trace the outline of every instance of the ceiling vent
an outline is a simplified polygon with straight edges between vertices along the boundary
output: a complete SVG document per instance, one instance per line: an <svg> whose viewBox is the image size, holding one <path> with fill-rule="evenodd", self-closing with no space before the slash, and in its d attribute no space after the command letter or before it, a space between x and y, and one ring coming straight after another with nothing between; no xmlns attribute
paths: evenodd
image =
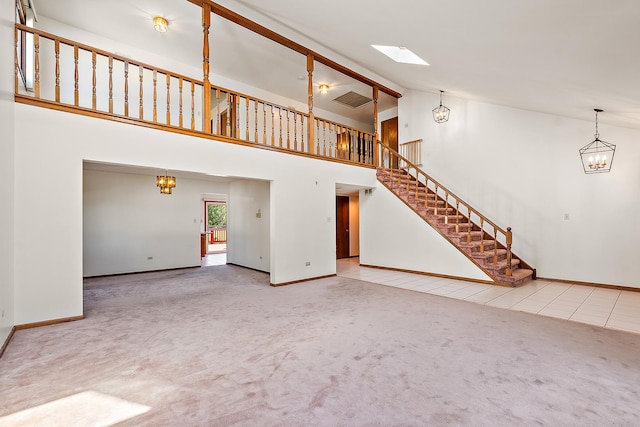
<svg viewBox="0 0 640 427"><path fill-rule="evenodd" d="M372 101L372 99L368 97L364 96L352 91L350 91L332 100L345 105L346 105L352 108L357 108L368 103Z"/></svg>

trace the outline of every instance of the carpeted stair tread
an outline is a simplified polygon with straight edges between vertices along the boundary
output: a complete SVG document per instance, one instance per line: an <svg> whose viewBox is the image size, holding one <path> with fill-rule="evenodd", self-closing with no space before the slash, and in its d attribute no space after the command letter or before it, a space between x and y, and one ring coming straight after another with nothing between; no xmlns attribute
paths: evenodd
<svg viewBox="0 0 640 427"><path fill-rule="evenodd" d="M495 264L494 265L492 259L490 259L485 261L485 265L487 269L494 270L499 270L506 269L507 265L507 261L506 259L502 260L497 260L499 261ZM514 269L518 267L520 263L520 259L514 258L512 260L512 269Z"/></svg>
<svg viewBox="0 0 640 427"><path fill-rule="evenodd" d="M500 280L504 282L509 284L518 285L530 280L533 274L533 270L527 269L521 269L519 268L512 271L512 276L501 275L499 276Z"/></svg>

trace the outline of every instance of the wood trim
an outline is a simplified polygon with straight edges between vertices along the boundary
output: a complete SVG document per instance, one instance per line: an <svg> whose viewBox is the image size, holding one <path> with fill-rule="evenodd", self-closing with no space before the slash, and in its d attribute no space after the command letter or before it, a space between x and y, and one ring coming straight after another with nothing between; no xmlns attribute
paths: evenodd
<svg viewBox="0 0 640 427"><path fill-rule="evenodd" d="M187 0L192 3L201 6L210 5L212 12L221 17L226 19L275 42L306 56L312 54L315 60L329 67L346 75L370 86L376 86L382 91L393 97L398 98L403 97L400 93L354 71L312 50L277 33L226 8L210 0Z"/></svg>
<svg viewBox="0 0 640 427"><path fill-rule="evenodd" d="M631 287L619 285L608 284L604 284L600 283L579 281L563 279L550 278L542 277L537 277L537 280L544 280L577 285L585 286L589 286L608 289L633 292L640 292L640 288Z"/></svg>
<svg viewBox="0 0 640 427"><path fill-rule="evenodd" d="M258 269L234 263L227 262L226 265L231 265L247 269L263 273L270 274L270 272L268 271Z"/></svg>
<svg viewBox="0 0 640 427"><path fill-rule="evenodd" d="M9 334L5 340L3 344L0 348L0 358L2 357L5 351L13 337L16 330L16 328L14 325L11 329Z"/></svg>
<svg viewBox="0 0 640 427"><path fill-rule="evenodd" d="M300 283L310 281L316 280L333 277L337 277L337 274L332 274L328 275L318 276L315 277L303 279L287 282L279 283L277 284L271 283L270 286L275 287L287 286L288 285Z"/></svg>
<svg viewBox="0 0 640 427"><path fill-rule="evenodd" d="M319 160L328 161L354 166L375 169L374 165L359 163L343 159L321 156L321 155L291 150L284 148L253 143L241 140L218 135L207 134L201 131L181 128L158 123L147 122L136 118L123 116L113 113L94 111L88 108L78 107L71 105L58 104L52 101L37 99L25 95L17 94L14 98L16 103L18 103L46 108L75 114L133 125L191 136L227 143L290 154Z"/></svg>
<svg viewBox="0 0 640 427"><path fill-rule="evenodd" d="M177 267L173 268L161 269L148 270L142 271L137 271L125 273L117 273L100 275L92 276L83 276L83 279L90 279L110 277L115 277L120 276L140 274L149 273L155 273L159 272L179 270L186 269L190 269L201 268L201 265L194 265L196 266Z"/></svg>
<svg viewBox="0 0 640 427"><path fill-rule="evenodd" d="M211 14L211 9L209 5L203 4L202 9L203 46L203 122L203 131L206 133L212 133L211 118L211 86L209 78L210 70L210 53L209 34Z"/></svg>
<svg viewBox="0 0 640 427"><path fill-rule="evenodd" d="M470 282L502 286L507 287L514 287L510 284L503 283L496 281L490 281L478 279L475 279L457 276L443 274L404 269L390 267L369 265L367 264L358 264L362 267L387 270L428 276L458 280ZM355 279L358 280L363 280L361 279Z"/></svg>
<svg viewBox="0 0 640 427"><path fill-rule="evenodd" d="M34 328L39 327L46 326L63 323L80 320L84 319L84 315L79 315L81 316L76 316L64 318L50 320L17 325L15 327L16 330L21 330Z"/></svg>

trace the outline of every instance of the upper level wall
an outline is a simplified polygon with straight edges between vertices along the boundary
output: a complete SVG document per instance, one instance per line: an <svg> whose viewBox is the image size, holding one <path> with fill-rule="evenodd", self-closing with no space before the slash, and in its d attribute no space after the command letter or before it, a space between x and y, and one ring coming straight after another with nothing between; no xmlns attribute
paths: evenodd
<svg viewBox="0 0 640 427"><path fill-rule="evenodd" d="M578 150L593 140L594 123L449 97L445 99L445 104L452 109L448 123L437 124L432 120L431 109L438 105L438 95L414 91L406 94L399 101L399 135L401 141L423 138L422 161L427 172L502 227L512 226L514 235L514 252L536 268L538 276L543 277L636 287L640 286L635 270L637 259L635 237L640 236L640 223L636 219L640 206L640 170L637 166L640 162L640 131L600 124L601 139L618 145L611 173L606 174L584 175Z"/></svg>

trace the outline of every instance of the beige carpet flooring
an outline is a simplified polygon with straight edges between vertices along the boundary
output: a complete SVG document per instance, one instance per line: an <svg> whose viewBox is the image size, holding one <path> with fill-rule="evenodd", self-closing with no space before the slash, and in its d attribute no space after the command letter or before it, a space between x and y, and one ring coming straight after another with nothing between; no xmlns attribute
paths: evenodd
<svg viewBox="0 0 640 427"><path fill-rule="evenodd" d="M230 265L85 280L85 320L17 332L0 361L0 425L32 425L217 426L450 426L574 426L640 426L640 335L491 307L339 277L274 288L268 286L268 275Z"/></svg>

